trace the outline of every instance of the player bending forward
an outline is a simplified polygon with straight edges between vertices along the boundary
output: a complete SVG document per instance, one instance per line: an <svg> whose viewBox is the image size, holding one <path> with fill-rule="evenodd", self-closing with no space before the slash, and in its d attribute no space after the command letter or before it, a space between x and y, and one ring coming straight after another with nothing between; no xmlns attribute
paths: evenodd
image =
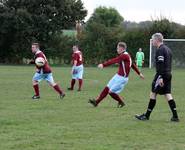
<svg viewBox="0 0 185 150"><path fill-rule="evenodd" d="M55 91L59 93L61 99L62 98L65 96L65 95L61 88L60 88L58 84L55 83L53 78L51 69L47 61L46 57L42 51L40 51L39 46L39 44L37 43L33 43L32 46L32 52L34 55L34 60L29 63L31 63L36 65L36 71L35 75L34 75L32 80L33 86L35 93L35 95L31 98L34 99L39 99L40 97L39 87L38 83L42 80L46 80L49 84L50 85L54 88ZM44 66L40 67L38 67L35 63L36 58L37 58L40 57L44 58L45 62Z"/></svg>
<svg viewBox="0 0 185 150"><path fill-rule="evenodd" d="M124 106L125 104L123 100L118 94L123 90L125 86L128 82L128 78L130 71L131 66L137 74L143 79L144 79L144 76L140 73L138 69L134 63L132 63L132 60L126 49L127 48L126 43L122 42L119 42L117 46L117 53L120 55L116 57L107 61L102 64L100 64L97 66L101 69L110 65L118 63L119 65L118 71L109 82L105 88L103 90L99 96L95 99L89 99L89 103L93 105L95 107L109 94L112 98L118 102L118 108L120 108Z"/></svg>

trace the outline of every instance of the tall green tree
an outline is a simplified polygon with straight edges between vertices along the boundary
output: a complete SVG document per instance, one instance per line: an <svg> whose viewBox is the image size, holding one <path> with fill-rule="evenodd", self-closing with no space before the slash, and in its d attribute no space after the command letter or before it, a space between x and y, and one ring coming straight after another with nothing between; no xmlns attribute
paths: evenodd
<svg viewBox="0 0 185 150"><path fill-rule="evenodd" d="M97 7L94 12L90 18L87 22L83 35L80 41L84 50L84 54L86 58L87 63L97 63L113 56L115 56L116 53L115 48L117 43L121 38L123 31L121 24L123 20L122 16L120 15L116 9L112 8L102 7Z"/></svg>
<svg viewBox="0 0 185 150"><path fill-rule="evenodd" d="M0 0L0 22L1 20L0 29L0 62L12 61L17 62L24 57L29 55L28 51L30 50L30 43L33 41L39 41L43 45L52 47L51 45L47 45L51 39L53 41L53 37L62 32L62 29L69 28L73 27L75 24L75 20L83 20L87 13L85 9L81 0Z"/></svg>

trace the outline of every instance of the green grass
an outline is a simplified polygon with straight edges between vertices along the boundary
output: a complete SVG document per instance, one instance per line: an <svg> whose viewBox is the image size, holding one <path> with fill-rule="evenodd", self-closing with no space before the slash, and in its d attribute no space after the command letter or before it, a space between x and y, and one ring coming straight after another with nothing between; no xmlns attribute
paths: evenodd
<svg viewBox="0 0 185 150"><path fill-rule="evenodd" d="M185 73L182 69L174 70L173 75L173 95L176 101L180 119L180 123L174 123L170 122L171 113L167 103L162 96L158 96L158 101L149 121L145 122L138 121L133 117L137 113L142 113L146 110L150 89L150 85L153 78L154 70L144 69L143 72L145 74L146 80L141 80L132 70L129 82L125 89L120 95L125 97L126 106L121 109L116 108L117 104L109 96L95 109L87 103L88 98L92 97L96 97L114 74L118 68L108 68L101 70L94 68L85 68L84 90L81 92L74 91L72 92L66 91L66 97L61 101L55 91L44 82L40 83L41 99L38 101L32 101L31 97L33 93L31 82L32 77L35 71L33 66L29 67L23 66L0 66L0 150L157 150L181 150L185 149L184 136L185 138L185 131L184 89ZM70 68L58 67L53 67L53 74L56 81L65 89L68 87L70 79Z"/></svg>

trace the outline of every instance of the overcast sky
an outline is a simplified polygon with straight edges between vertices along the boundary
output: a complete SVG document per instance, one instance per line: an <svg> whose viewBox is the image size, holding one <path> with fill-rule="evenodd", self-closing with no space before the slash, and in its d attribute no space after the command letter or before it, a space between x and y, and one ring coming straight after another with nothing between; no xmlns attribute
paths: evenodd
<svg viewBox="0 0 185 150"><path fill-rule="evenodd" d="M86 20L90 17L96 7L101 6L113 7L117 9L122 16L123 16L124 20L131 21L139 22L141 21L152 20L151 18L155 19L161 16L161 15L164 16L171 21L173 21L185 25L185 0L82 0L84 3L85 8L88 10L88 15L86 18Z"/></svg>

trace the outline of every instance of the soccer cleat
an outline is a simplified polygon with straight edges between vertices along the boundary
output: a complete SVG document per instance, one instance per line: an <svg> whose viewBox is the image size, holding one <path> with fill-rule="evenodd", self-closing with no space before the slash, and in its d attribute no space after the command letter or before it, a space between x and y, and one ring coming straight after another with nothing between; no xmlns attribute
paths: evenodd
<svg viewBox="0 0 185 150"><path fill-rule="evenodd" d="M146 116L145 113L141 115L135 115L135 119L136 118L139 120L146 121L144 120L149 120L149 117Z"/></svg>
<svg viewBox="0 0 185 150"><path fill-rule="evenodd" d="M72 88L68 88L69 92L70 91L74 90Z"/></svg>
<svg viewBox="0 0 185 150"><path fill-rule="evenodd" d="M65 93L61 93L60 95L60 99L63 99L65 97Z"/></svg>
<svg viewBox="0 0 185 150"><path fill-rule="evenodd" d="M92 104L94 107L97 107L97 104L95 99L89 99L88 103Z"/></svg>
<svg viewBox="0 0 185 150"><path fill-rule="evenodd" d="M79 92L82 90L80 89L76 90Z"/></svg>
<svg viewBox="0 0 185 150"><path fill-rule="evenodd" d="M40 96L35 95L31 97L33 98L31 99L36 99L34 100L38 99L36 100L40 99Z"/></svg>
<svg viewBox="0 0 185 150"><path fill-rule="evenodd" d="M119 102L117 106L117 108L121 108L126 105L125 104L124 102Z"/></svg>
<svg viewBox="0 0 185 150"><path fill-rule="evenodd" d="M175 117L172 117L171 120L173 122L179 122L180 121L179 118Z"/></svg>

